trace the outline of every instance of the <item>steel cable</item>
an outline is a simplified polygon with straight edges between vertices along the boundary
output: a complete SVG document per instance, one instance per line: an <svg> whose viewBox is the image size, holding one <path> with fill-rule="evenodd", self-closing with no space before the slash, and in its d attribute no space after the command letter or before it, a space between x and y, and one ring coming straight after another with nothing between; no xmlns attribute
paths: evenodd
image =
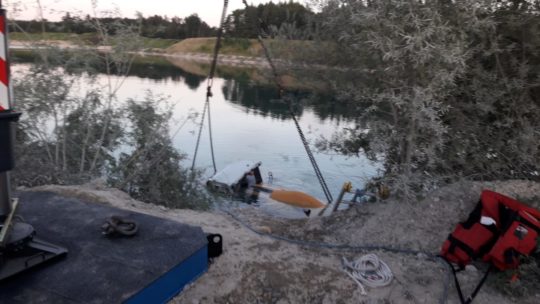
<svg viewBox="0 0 540 304"><path fill-rule="evenodd" d="M193 159L191 169L193 172L195 165L198 152L199 145L202 132L204 125L204 121L207 109L209 106L209 101L207 96L207 99L204 105L202 116L196 144Z"/></svg>
<svg viewBox="0 0 540 304"><path fill-rule="evenodd" d="M203 112L195 149L191 169L193 172L195 165L197 156L200 143L201 136L204 125L204 120L206 112L208 112L209 135L211 154L214 174L217 172L213 142L211 121L210 108L210 99L213 95L212 92L213 80L215 75L219 53L221 47L221 43L228 4L228 0L224 0L224 4L220 21L220 26L217 33L216 42L214 48L213 57L209 74L207 84L207 88L206 99Z"/></svg>

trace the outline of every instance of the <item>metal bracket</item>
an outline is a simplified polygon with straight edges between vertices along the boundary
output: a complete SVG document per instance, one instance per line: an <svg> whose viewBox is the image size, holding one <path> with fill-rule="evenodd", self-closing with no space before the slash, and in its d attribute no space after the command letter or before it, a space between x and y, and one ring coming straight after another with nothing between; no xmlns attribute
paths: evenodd
<svg viewBox="0 0 540 304"><path fill-rule="evenodd" d="M2 227L0 231L0 248L6 247L4 246L7 241L10 230L12 226L12 222L19 203L18 198L13 198L12 201L12 206L11 211L6 218Z"/></svg>

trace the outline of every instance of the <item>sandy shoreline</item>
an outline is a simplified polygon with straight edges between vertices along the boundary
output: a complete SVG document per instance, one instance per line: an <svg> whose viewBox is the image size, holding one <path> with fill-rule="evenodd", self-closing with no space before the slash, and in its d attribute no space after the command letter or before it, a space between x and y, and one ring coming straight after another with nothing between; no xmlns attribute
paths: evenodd
<svg viewBox="0 0 540 304"><path fill-rule="evenodd" d="M68 41L41 41L31 42L12 40L10 43L10 49L19 50L45 49L55 47L63 49L78 50L97 50L101 52L112 52L111 46L101 46L97 47L76 45ZM174 61L175 59L198 62L199 63L211 63L214 55L205 53L183 52L168 52L163 49L149 49L147 50L134 53L141 56L157 56L167 58ZM219 54L218 61L219 65L234 67L249 67L259 69L269 69L270 65L265 57L231 55ZM277 67L289 69L308 70L321 70L345 71L348 69L341 67L334 67L317 64L307 64L274 58L272 63Z"/></svg>
<svg viewBox="0 0 540 304"><path fill-rule="evenodd" d="M112 48L108 46L93 47L89 46L82 46L71 43L67 41L28 42L14 40L10 42L10 48L16 50L21 50L42 49L56 47L63 49L78 50L83 50L94 49L103 52L111 52ZM194 61L204 63L210 63L214 57L210 54L202 53L186 53L182 52L172 53L168 53L163 50L148 50L135 53L142 56L156 56ZM223 65L268 68L269 65L265 58L261 57L227 55L219 54L218 63ZM281 62L281 64L289 64L287 63Z"/></svg>

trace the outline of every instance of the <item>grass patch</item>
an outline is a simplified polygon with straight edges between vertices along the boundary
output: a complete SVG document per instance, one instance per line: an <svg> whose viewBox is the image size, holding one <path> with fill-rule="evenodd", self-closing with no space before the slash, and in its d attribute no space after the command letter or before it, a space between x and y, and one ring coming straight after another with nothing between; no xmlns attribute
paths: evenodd
<svg viewBox="0 0 540 304"><path fill-rule="evenodd" d="M93 45L97 45L100 40L97 33L86 33L82 34L64 33L52 33L48 32L42 33L28 33L14 32L10 34L10 40L29 42L46 41L44 40L53 41L63 41L70 42L74 44ZM151 49L165 49L179 42L179 40L173 39L149 38L145 37L141 37L144 47Z"/></svg>
<svg viewBox="0 0 540 304"><path fill-rule="evenodd" d="M222 45L223 49L228 49L232 51L236 51L241 53L244 52L248 51L252 46L253 48L253 41L249 40L250 39L236 38L226 38L225 40L224 38Z"/></svg>
<svg viewBox="0 0 540 304"><path fill-rule="evenodd" d="M328 53L334 53L338 52L337 44L308 41L269 39L264 41L271 53L272 58L301 62L306 62L320 64L327 64L327 57L321 51ZM250 57L264 57L264 51L258 40L254 39L236 38L227 37L222 40L222 45L220 50L220 54ZM166 51L169 53L199 53L212 54L214 49L216 38L188 38L170 47Z"/></svg>
<svg viewBox="0 0 540 304"><path fill-rule="evenodd" d="M78 37L78 34L64 33L51 33L47 32L43 33L28 33L14 32L9 33L10 39L14 40L25 41L48 40L72 41Z"/></svg>
<svg viewBox="0 0 540 304"><path fill-rule="evenodd" d="M14 32L9 34L10 39L19 41L32 42L48 40L51 41L63 41L70 42L76 44L93 45L97 44L99 40L96 33L86 33L82 34L66 33L52 33L48 32L42 33L28 33Z"/></svg>
<svg viewBox="0 0 540 304"><path fill-rule="evenodd" d="M11 59L12 61L17 63L22 62L30 62L34 61L36 57L36 53L32 50L22 49L11 49L10 52Z"/></svg>
<svg viewBox="0 0 540 304"><path fill-rule="evenodd" d="M222 46L220 50L220 54L227 55L233 55L253 57L263 56L262 52L257 40L253 39L235 38L224 38L222 41ZM167 52L172 53L198 53L213 54L215 43L215 38L190 38L182 40L178 43L173 45L167 49Z"/></svg>
<svg viewBox="0 0 540 304"><path fill-rule="evenodd" d="M145 48L161 49L166 49L175 44L179 42L181 40L172 39L152 38L142 37L143 41L143 44Z"/></svg>
<svg viewBox="0 0 540 304"><path fill-rule="evenodd" d="M208 45L200 45L197 50L198 52L205 53L212 53L212 50L210 46Z"/></svg>
<svg viewBox="0 0 540 304"><path fill-rule="evenodd" d="M170 62L166 59L164 57L158 56L136 56L134 59L133 63L135 64L142 65L148 65L167 66L171 66Z"/></svg>

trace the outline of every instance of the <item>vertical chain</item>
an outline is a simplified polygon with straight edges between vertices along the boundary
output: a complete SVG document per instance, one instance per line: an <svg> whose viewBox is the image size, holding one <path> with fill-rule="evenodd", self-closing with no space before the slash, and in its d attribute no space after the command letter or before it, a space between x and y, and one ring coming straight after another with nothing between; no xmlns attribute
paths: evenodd
<svg viewBox="0 0 540 304"><path fill-rule="evenodd" d="M333 202L333 198L331 193L319 167L313 154L310 148L306 138L293 111L294 110L290 109L290 113L292 117L303 144L309 159L310 160L316 175L320 183L329 205Z"/></svg>
<svg viewBox="0 0 540 304"><path fill-rule="evenodd" d="M329 204L333 203L333 198L331 193L319 167L302 130L299 123L293 110L291 100L286 100L289 106L289 110L291 117L292 117L303 144L313 168ZM258 18L259 24L259 34L257 37L258 41L261 45L265 56L271 68L275 83L279 90L279 97L283 98L284 89L280 81L278 73L269 50L263 40L263 36L268 36L263 32L263 28L267 28L265 22L260 17ZM246 0L242 0L246 8L246 14L249 6Z"/></svg>

